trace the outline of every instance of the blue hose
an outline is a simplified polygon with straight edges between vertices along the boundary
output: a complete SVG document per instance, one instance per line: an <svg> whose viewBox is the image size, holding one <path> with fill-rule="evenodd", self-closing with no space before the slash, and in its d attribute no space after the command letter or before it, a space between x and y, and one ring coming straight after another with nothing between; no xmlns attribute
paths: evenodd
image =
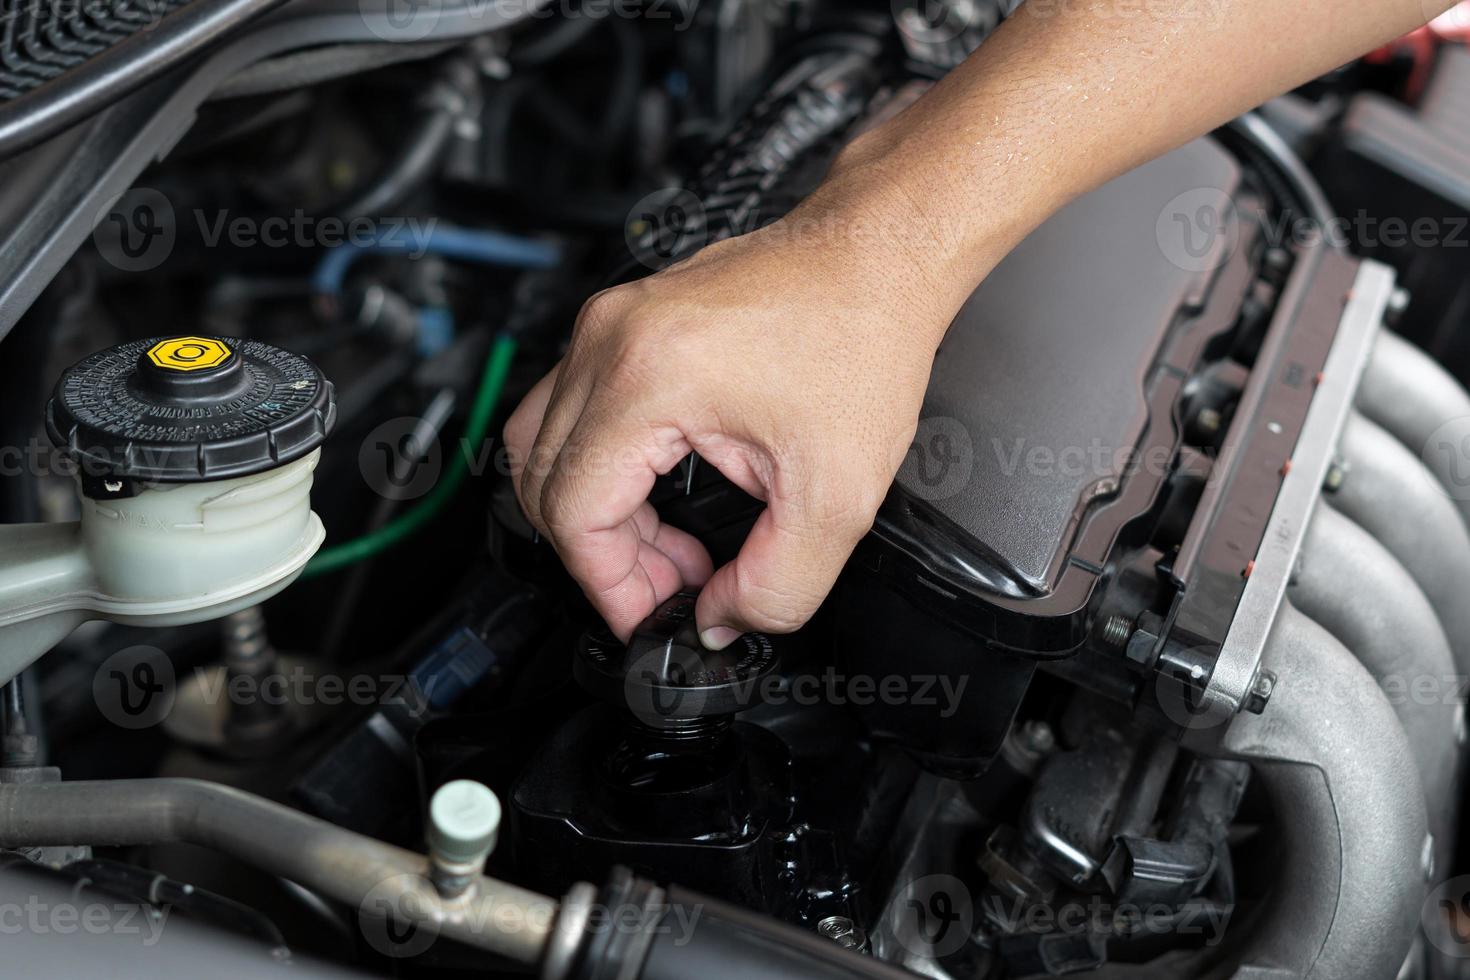
<svg viewBox="0 0 1470 980"><path fill-rule="evenodd" d="M393 232L380 232L377 238L368 242L347 242L328 250L317 267L312 280L315 293L334 296L338 294L352 264L363 254L393 254L415 256L433 254L472 263L530 269L543 269L555 266L561 259L561 249L552 242L492 231L465 229L433 223L423 230L400 229Z"/></svg>

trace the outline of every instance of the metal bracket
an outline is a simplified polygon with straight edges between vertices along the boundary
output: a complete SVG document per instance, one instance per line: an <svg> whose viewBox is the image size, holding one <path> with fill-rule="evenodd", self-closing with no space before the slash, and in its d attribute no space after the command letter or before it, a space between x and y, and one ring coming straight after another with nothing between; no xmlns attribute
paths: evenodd
<svg viewBox="0 0 1470 980"><path fill-rule="evenodd" d="M1291 467L1283 479L1249 577L1205 691L1196 727L1207 727L1226 722L1247 704L1259 672L1265 645L1284 598L1308 526L1337 453L1339 440L1395 287L1395 272L1388 266L1367 259L1360 266L1291 459Z"/></svg>

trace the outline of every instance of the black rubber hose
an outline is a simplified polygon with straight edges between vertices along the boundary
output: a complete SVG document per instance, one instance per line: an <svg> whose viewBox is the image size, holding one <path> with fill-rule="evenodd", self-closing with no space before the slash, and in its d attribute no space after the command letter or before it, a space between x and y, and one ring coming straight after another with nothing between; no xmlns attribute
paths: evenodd
<svg viewBox="0 0 1470 980"><path fill-rule="evenodd" d="M337 215L345 219L368 216L379 216L402 201L430 175L439 162L454 132L456 112L441 105L425 115L393 160L374 180L371 186L336 210Z"/></svg>
<svg viewBox="0 0 1470 980"><path fill-rule="evenodd" d="M301 89L345 77L408 62L427 59L443 53L464 42L455 40L414 43L387 42L378 44L360 43L345 43L293 52L249 66L230 78L208 96L211 102Z"/></svg>
<svg viewBox="0 0 1470 980"><path fill-rule="evenodd" d="M581 11L571 14L544 32L523 44L510 49L508 59L514 67L522 69L540 66L562 55L590 34L606 17L594 16Z"/></svg>
<svg viewBox="0 0 1470 980"><path fill-rule="evenodd" d="M393 159L369 186L344 203L333 209L332 213L344 219L381 215L399 204L431 176L448 148L458 122L467 112L474 96L475 73L464 59L457 58L450 61L427 95L427 108L418 124Z"/></svg>
<svg viewBox="0 0 1470 980"><path fill-rule="evenodd" d="M0 755L0 763L7 767L35 765L34 751L26 742L25 738L29 733L26 708L25 687L26 672L22 672L0 688L0 717L3 717L4 751Z"/></svg>
<svg viewBox="0 0 1470 980"><path fill-rule="evenodd" d="M1281 135L1257 113L1248 112L1228 123L1226 128L1249 147L1258 165L1267 170L1267 176L1285 185L1302 215L1317 225L1325 235L1337 216L1320 185L1305 164ZM1327 236L1329 247L1340 248L1342 244Z"/></svg>
<svg viewBox="0 0 1470 980"><path fill-rule="evenodd" d="M483 163L488 184L507 184L512 182L509 145L513 119L521 109L534 110L535 119L551 136L577 152L606 158L623 144L636 114L644 63L644 47L636 27L625 20L613 18L613 40L617 62L606 105L600 113L600 123L590 123L553 91L540 85L534 76L520 75L490 90L482 123L485 151ZM605 18L582 14L574 23L582 21L598 24Z"/></svg>
<svg viewBox="0 0 1470 980"><path fill-rule="evenodd" d="M636 27L626 19L616 19L613 28L613 39L617 52L617 71L613 81L600 135L604 152L611 152L632 122L636 113L641 80L643 76L644 58L642 39Z"/></svg>
<svg viewBox="0 0 1470 980"><path fill-rule="evenodd" d="M548 945L548 958L542 963L545 980L761 980L913 980L914 974L773 918L675 886L664 889L622 867L614 867L601 891L582 885L588 894L579 896L576 888L563 902L562 917Z"/></svg>
<svg viewBox="0 0 1470 980"><path fill-rule="evenodd" d="M231 31L282 5L286 0L196 0L162 18L157 25L136 32L31 91L0 105L0 158L15 155L90 116L201 51Z"/></svg>
<svg viewBox="0 0 1470 980"><path fill-rule="evenodd" d="M32 309L22 317L0 347L0 446L17 448L27 460L32 456L27 452L38 433L51 379L45 377L53 336L63 315L65 300L77 287L75 282L56 282L44 291ZM41 520L38 474L22 465L0 475L0 519L7 523L29 523Z"/></svg>
<svg viewBox="0 0 1470 980"><path fill-rule="evenodd" d="M847 980L866 977L870 980L913 980L915 974L843 947L832 941L766 916L671 886L667 900L669 909L654 936L639 976L640 980L770 980Z"/></svg>

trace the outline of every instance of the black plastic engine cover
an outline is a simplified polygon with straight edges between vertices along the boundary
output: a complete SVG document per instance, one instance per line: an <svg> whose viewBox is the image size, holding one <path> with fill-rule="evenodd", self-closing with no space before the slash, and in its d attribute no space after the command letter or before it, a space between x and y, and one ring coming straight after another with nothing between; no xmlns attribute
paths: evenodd
<svg viewBox="0 0 1470 980"><path fill-rule="evenodd" d="M1252 278L1254 227L1233 204L1243 177L1236 159L1212 139L1201 139L1113 181L1069 205L1027 238L980 286L959 313L938 353L915 444L848 576L876 573L935 617L1001 648L1041 657L1065 655L1085 639L1087 603L1122 530L1153 504L1180 436L1173 415L1185 379L1196 366L1207 341L1233 327Z"/></svg>
<svg viewBox="0 0 1470 980"><path fill-rule="evenodd" d="M1099 481L1123 475L1092 457L1135 448L1149 414L1143 386L1168 330L1201 291L1206 277L1163 254L1156 223L1162 216L1169 236L1176 234L1165 208L1181 194L1183 207L1210 205L1190 200L1199 187L1233 192L1240 173L1231 157L1211 142L1201 141L1132 172L1073 204L1024 241L970 298L953 323L937 355L923 413L929 429L956 422L973 444L971 479L953 491L937 493L919 466L907 466L898 478L901 493L924 503L991 552L1001 586L1020 595L1047 592L1075 528L1075 516Z"/></svg>

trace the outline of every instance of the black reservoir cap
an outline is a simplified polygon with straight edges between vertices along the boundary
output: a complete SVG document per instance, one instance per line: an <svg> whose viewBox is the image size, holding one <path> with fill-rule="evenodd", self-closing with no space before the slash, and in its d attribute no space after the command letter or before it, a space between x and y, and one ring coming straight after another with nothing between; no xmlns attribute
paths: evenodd
<svg viewBox="0 0 1470 980"><path fill-rule="evenodd" d="M322 444L335 420L334 389L316 366L306 358L259 341L207 336L178 336L130 342L92 354L64 372L47 407L46 420L49 437L78 465L87 496L128 496L139 482L192 483L240 477L272 469L308 454Z"/></svg>

